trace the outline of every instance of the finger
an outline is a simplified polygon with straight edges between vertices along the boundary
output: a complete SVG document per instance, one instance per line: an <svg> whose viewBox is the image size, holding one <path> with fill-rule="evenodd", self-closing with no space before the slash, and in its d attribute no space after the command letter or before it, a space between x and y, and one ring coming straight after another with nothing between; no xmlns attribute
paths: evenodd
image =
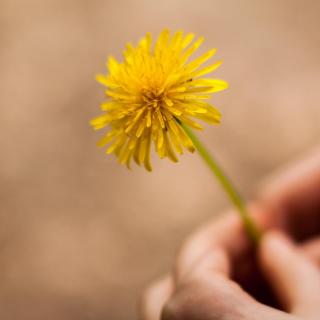
<svg viewBox="0 0 320 320"><path fill-rule="evenodd" d="M140 302L139 311L142 320L159 320L160 318L161 311L164 305L169 299L173 292L173 282L171 276L167 276L156 282L151 286L147 289L145 291Z"/></svg>
<svg viewBox="0 0 320 320"><path fill-rule="evenodd" d="M253 249L252 243L245 231L241 220L237 213L230 211L213 220L200 228L186 240L177 257L174 273L175 278L180 278L197 264L199 260L208 253L213 251L216 248L220 248L224 250L232 262L231 264L239 258L246 256L246 253ZM269 215L264 212L258 207L253 204L249 208L250 213L257 224L263 229L267 228L269 219Z"/></svg>
<svg viewBox="0 0 320 320"><path fill-rule="evenodd" d="M157 282L146 290L141 300L140 309L140 313L143 320L156 320L160 319L161 310L172 294L175 289L180 286L184 286L191 282L203 281L201 279L206 279L209 273L214 273L226 276L229 274L229 263L224 251L218 248L202 258L200 262L194 269L180 277L176 279L175 287L173 284L172 277L169 276Z"/></svg>
<svg viewBox="0 0 320 320"><path fill-rule="evenodd" d="M259 201L260 206L265 207L271 214L272 218L276 216L279 220L281 229L285 230L297 240L301 241L316 235L320 233L320 150L318 149L307 158L297 164L291 166L276 177L272 179L260 194Z"/></svg>
<svg viewBox="0 0 320 320"><path fill-rule="evenodd" d="M175 279L179 279L181 278L198 264L199 260L204 257L207 253L212 252L213 248L218 247L220 242L223 242L224 236L227 228L233 237L237 237L238 224L233 214L227 214L222 218L220 217L202 227L189 237L185 242L179 252L177 256L175 268Z"/></svg>
<svg viewBox="0 0 320 320"><path fill-rule="evenodd" d="M308 241L300 246L303 252L307 256L312 260L320 267L320 237L318 237Z"/></svg>
<svg viewBox="0 0 320 320"><path fill-rule="evenodd" d="M311 317L320 313L320 273L317 267L286 238L281 234L277 232L271 232L263 236L259 250L259 255L261 267L266 276L269 280L277 295L287 310L297 315Z"/></svg>
<svg viewBox="0 0 320 320"><path fill-rule="evenodd" d="M189 282L195 279L201 279L209 277L213 274L217 274L223 276L227 278L230 276L230 262L227 255L225 251L219 247L215 247L217 248L212 248L212 251L207 253L207 252L200 258L198 262L194 267L184 274L181 274L179 278L176 279L176 285L178 286L187 282Z"/></svg>
<svg viewBox="0 0 320 320"><path fill-rule="evenodd" d="M202 257L194 267L181 278L179 280L174 294L166 304L163 310L161 320L168 320L185 319L194 320L221 319L229 314L249 314L250 309L246 306L252 304L255 306L255 301L240 288L240 286L228 279L229 267L228 259L224 251L220 250L215 250L210 253ZM246 320L251 318L242 318Z"/></svg>

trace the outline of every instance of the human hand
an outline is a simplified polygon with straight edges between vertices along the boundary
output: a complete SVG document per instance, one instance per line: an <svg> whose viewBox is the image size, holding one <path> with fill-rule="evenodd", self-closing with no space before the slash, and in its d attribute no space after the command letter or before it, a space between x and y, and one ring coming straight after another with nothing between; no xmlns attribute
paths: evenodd
<svg viewBox="0 0 320 320"><path fill-rule="evenodd" d="M304 319L312 319L319 318L320 310L318 309L320 293L319 272L314 264L320 256L320 239L302 243L299 250L280 236L272 233L265 236L258 250L258 264L254 256L252 247L243 230L240 219L233 213L206 225L187 240L178 257L173 274L147 290L142 305L143 320L160 320L160 313L166 303L163 313L164 320L182 319L298 319L288 313L299 315ZM320 233L320 153L310 161L304 162L300 169L295 168L280 178L276 184L272 184L263 194L250 208L258 224L265 229L278 228L293 236L297 240L301 241ZM266 306L265 302L271 305L279 304L287 313ZM273 288L271 294L268 285ZM310 261L310 257L314 259L314 263ZM303 251L307 258L299 251Z"/></svg>
<svg viewBox="0 0 320 320"><path fill-rule="evenodd" d="M317 267L292 244L280 234L274 233L267 233L264 237L259 248L259 263L266 276L285 305L287 313L258 302L230 278L230 261L224 251L217 248L201 258L191 270L175 279L175 289L174 293L164 307L162 316L162 320L218 320L222 319L235 320L276 320L319 319L320 311L320 273Z"/></svg>

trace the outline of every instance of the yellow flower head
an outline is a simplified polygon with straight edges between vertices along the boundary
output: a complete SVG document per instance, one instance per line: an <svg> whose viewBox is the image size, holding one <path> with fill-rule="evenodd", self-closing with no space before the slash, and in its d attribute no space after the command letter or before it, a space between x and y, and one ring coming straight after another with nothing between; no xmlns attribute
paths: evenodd
<svg viewBox="0 0 320 320"><path fill-rule="evenodd" d="M194 145L183 128L182 124L198 129L203 129L193 118L212 124L220 123L220 112L204 100L211 98L212 93L222 90L228 87L226 81L202 77L220 67L221 61L203 67L202 65L215 54L215 49L209 51L194 60L190 61L191 56L203 42L203 37L194 41L194 33L185 35L180 30L171 36L169 30L163 30L153 47L152 39L149 33L142 39L136 47L128 43L124 52L124 62L120 63L110 56L107 63L108 75L98 75L97 80L107 88L105 92L109 100L101 104L101 109L105 112L90 122L94 129L100 129L108 126L109 130L98 144L103 147L109 144L106 154L114 153L118 158L120 163L125 164L129 167L132 157L138 165L144 165L147 170L151 171L150 154L151 144L154 144L156 151L161 158L167 157L174 162L178 161L176 153L183 154L183 147L193 153Z"/></svg>

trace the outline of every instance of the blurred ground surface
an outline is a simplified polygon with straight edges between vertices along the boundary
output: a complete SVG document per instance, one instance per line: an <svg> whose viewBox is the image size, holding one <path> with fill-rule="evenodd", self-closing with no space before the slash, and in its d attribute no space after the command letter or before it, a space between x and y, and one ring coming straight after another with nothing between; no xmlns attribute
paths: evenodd
<svg viewBox="0 0 320 320"><path fill-rule="evenodd" d="M215 103L223 113L223 125L208 129L202 136L248 197L254 193L260 181L274 169L318 143L320 131L319 121L320 117L320 68L319 1L277 0L262 1L246 0L163 0L159 1L85 0L0 0L0 256L0 318L9 320L76 319L109 319L122 320L135 319L135 305L138 295L149 280L167 270L182 239L195 227L227 206L226 200L197 156L185 156L178 165L154 160L155 173L149 174L138 168L130 172L118 165L113 157L107 157L94 146L99 136L88 127L88 120L99 113L98 105L103 99L102 89L94 82L94 73L103 71L105 58L110 52L119 56L125 41L137 39L147 31L158 32L164 27L196 32L206 37L206 47L219 47L218 58L226 61L216 75L228 80L231 85L229 90L216 96Z"/></svg>

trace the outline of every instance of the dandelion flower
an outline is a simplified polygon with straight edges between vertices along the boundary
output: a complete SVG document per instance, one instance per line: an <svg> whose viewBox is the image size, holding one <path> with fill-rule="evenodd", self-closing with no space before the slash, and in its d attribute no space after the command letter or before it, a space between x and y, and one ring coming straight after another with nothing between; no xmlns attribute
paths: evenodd
<svg viewBox="0 0 320 320"><path fill-rule="evenodd" d="M191 56L197 51L203 41L202 37L194 40L195 36L191 33L185 35L180 30L171 36L169 30L163 30L153 46L152 39L149 33L135 46L129 43L123 53L124 61L120 63L113 57L109 58L107 64L108 73L104 75L98 75L97 80L106 87L107 102L102 103L101 108L104 113L90 122L96 130L107 127L108 131L97 144L102 147L106 147L106 154L114 153L118 158L120 163L129 166L133 158L138 165L143 165L148 171L152 170L150 158L151 144L161 158L168 158L174 162L178 161L177 154L182 154L185 148L191 152L197 151L219 182L238 212L251 239L257 244L261 236L261 232L247 211L245 203L233 184L216 161L194 133L192 129L203 129L198 120L213 124L219 124L221 116L219 111L206 101L211 98L213 93L226 89L228 85L224 80L203 77L218 68L222 62L207 63L215 54L214 48L192 60Z"/></svg>
<svg viewBox="0 0 320 320"><path fill-rule="evenodd" d="M118 158L120 163L130 167L132 157L138 165L143 165L147 170L152 171L150 157L151 145L153 145L160 158L168 158L174 162L178 161L177 154L182 154L184 149L193 152L195 148L192 141L184 129L184 125L197 129L203 128L196 120L201 120L210 124L219 124L221 115L217 110L205 100L211 99L212 93L227 89L227 83L222 80L202 77L217 69L220 65L220 61L203 66L215 53L215 48L192 60L190 58L204 41L202 37L194 40L195 36L191 33L186 35L179 31L170 36L169 30L164 30L160 34L154 45L152 45L152 38L149 33L135 46L128 43L123 53L124 61L120 63L113 57L109 57L107 64L108 73L104 75L98 75L96 80L106 87L105 93L108 98L106 102L102 103L101 108L104 113L90 122L94 129L101 129L107 127L108 131L98 143L102 148L107 146L106 154L114 153Z"/></svg>

